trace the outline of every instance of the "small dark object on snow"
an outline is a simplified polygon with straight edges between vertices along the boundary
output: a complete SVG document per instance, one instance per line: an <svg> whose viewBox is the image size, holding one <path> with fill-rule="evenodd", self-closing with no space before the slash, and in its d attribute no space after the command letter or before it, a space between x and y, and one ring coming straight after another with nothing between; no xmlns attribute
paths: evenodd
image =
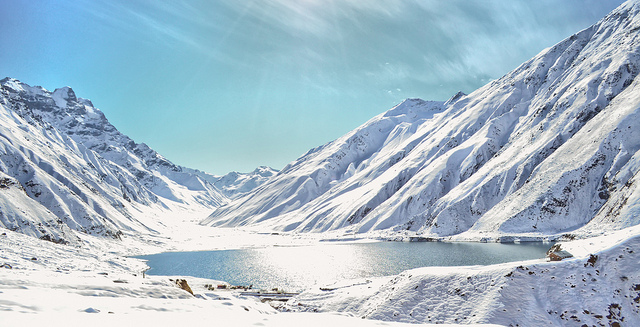
<svg viewBox="0 0 640 327"><path fill-rule="evenodd" d="M188 292L192 295L194 295L194 294L187 282L186 279L177 279L175 282L178 287Z"/></svg>
<svg viewBox="0 0 640 327"><path fill-rule="evenodd" d="M591 254L588 260L587 259L587 263L584 264L584 267L588 267L589 266L594 267L595 264L598 259L598 256L596 255Z"/></svg>
<svg viewBox="0 0 640 327"><path fill-rule="evenodd" d="M562 249L560 244L554 244L547 252L547 256L550 260L551 261L560 261L564 259L573 257L573 255L567 251L566 251Z"/></svg>

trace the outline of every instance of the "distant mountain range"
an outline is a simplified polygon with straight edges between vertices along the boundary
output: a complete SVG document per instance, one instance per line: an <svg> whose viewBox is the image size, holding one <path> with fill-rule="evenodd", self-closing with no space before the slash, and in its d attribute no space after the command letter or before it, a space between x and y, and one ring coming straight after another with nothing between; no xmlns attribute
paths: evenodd
<svg viewBox="0 0 640 327"><path fill-rule="evenodd" d="M222 176L212 175L195 170L195 172L206 180L214 184L215 187L227 197L231 199L241 196L251 191L257 187L265 183L269 179L278 173L278 170L265 166L261 166L249 173L242 173L234 171Z"/></svg>
<svg viewBox="0 0 640 327"><path fill-rule="evenodd" d="M409 99L340 138L310 151L287 166L263 185L215 210L202 224L214 226L248 226L279 231L316 232L339 230L349 233L380 231L457 239L481 240L518 238L572 237L635 225L640 222L640 190L636 181L640 166L640 80L640 4L628 1L594 25L543 51L511 72L468 95L460 93L443 103Z"/></svg>

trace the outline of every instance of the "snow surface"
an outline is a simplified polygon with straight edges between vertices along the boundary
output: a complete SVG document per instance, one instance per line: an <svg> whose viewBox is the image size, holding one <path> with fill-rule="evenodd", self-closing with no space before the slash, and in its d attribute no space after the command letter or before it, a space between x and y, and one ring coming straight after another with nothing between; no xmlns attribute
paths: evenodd
<svg viewBox="0 0 640 327"><path fill-rule="evenodd" d="M204 285L225 282L178 276L143 276L146 266L143 261L122 255L157 251L236 248L250 246L286 246L316 244L322 239L318 234L259 234L233 229L201 227L184 224L181 236L194 228L189 237L142 242L128 237L120 241L83 234L82 246L61 245L9 231L0 236L0 321L5 325L38 325L46 322L52 326L120 323L125 325L214 322L222 325L309 326L329 324L363 326L399 326L403 323L491 324L509 326L612 326L615 321L626 327L640 324L640 227L632 227L598 237L562 243L563 248L576 256L559 262L536 260L488 266L417 268L394 276L336 282L323 287L330 290L311 289L284 303L267 304L246 296L237 291L209 290ZM179 289L170 279L186 278L196 296Z"/></svg>
<svg viewBox="0 0 640 327"><path fill-rule="evenodd" d="M640 239L638 226L627 229L591 239L563 243L562 247L574 253L575 257L558 262L549 262L537 260L488 266L456 267L431 267L408 270L396 276L349 281L333 287L331 291L309 290L286 304L285 309L296 311L344 312L371 319L417 323L493 323L508 326L613 326L617 323L621 326L640 326Z"/></svg>

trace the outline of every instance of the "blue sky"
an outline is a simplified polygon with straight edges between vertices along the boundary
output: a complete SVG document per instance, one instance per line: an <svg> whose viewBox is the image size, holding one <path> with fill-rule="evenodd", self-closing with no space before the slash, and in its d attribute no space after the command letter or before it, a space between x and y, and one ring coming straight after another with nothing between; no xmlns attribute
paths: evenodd
<svg viewBox="0 0 640 327"><path fill-rule="evenodd" d="M459 90L468 93L506 73L545 48L594 23L620 4L622 0L476 0L209 0L191 1L117 0L0 0L0 77L13 77L31 85L40 85L50 90L67 85L72 87L78 96L91 99L117 128L138 142L144 142L175 163L217 174L233 171L250 171L261 164L279 169L311 148L335 139L408 97L418 97L428 100L445 100Z"/></svg>

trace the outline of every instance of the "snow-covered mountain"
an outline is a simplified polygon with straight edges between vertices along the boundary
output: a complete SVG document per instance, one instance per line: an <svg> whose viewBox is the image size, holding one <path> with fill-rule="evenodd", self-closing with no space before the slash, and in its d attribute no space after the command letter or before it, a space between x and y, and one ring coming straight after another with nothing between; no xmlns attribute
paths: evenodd
<svg viewBox="0 0 640 327"><path fill-rule="evenodd" d="M180 207L192 210L212 210L229 200L215 186L193 170L175 165L144 144L139 144L119 132L89 100L76 97L72 89L66 87L50 92L41 87L32 87L14 79L6 78L0 81L0 226L40 238L65 243L78 241L76 232L119 238L124 231L151 233L159 231L165 225L157 215Z"/></svg>
<svg viewBox="0 0 640 327"><path fill-rule="evenodd" d="M196 170L195 171L199 176L210 182L227 197L231 199L236 198L249 192L267 182L272 177L276 175L279 171L269 167L265 166L261 166L248 173L244 173L233 171L227 174L220 176L208 174L207 173Z"/></svg>
<svg viewBox="0 0 640 327"><path fill-rule="evenodd" d="M468 95L460 93L443 103L409 99L337 140L312 150L288 165L265 184L216 210L201 223L214 226L236 226L247 225L284 231L313 232L341 229L347 232L365 232L377 230L409 231L426 236L452 236L456 239L479 239L510 235L528 236L581 234L608 229L618 229L639 223L640 192L635 178L640 170L640 63L640 3L630 0L594 25L543 51L511 72Z"/></svg>

